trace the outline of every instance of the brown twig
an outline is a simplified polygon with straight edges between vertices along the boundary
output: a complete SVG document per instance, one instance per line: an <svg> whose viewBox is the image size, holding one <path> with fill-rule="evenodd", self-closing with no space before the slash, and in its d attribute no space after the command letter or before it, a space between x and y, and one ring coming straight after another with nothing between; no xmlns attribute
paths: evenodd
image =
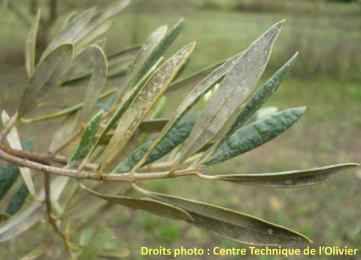
<svg viewBox="0 0 361 260"><path fill-rule="evenodd" d="M169 171L159 172L146 173L138 174L140 173L135 173L109 174L95 172L85 171L81 171L65 168L61 168L49 165L44 164L19 157L10 154L5 151L0 147L0 158L4 160L22 167L26 167L50 174L69 177L77 179L85 179L98 181L117 182L127 182L144 181L158 179L164 179L172 177L172 178L186 176L199 176L199 171L191 169L181 170L176 170L172 176L169 176Z"/></svg>
<svg viewBox="0 0 361 260"><path fill-rule="evenodd" d="M56 164L65 165L67 164L68 160L66 157L58 155L55 156L51 154L43 154L21 150L12 149L12 148L2 145L0 145L0 149L1 149L6 152L17 157L20 157L32 161L48 165ZM84 166L84 169L92 171L96 171L98 169L98 165L89 163Z"/></svg>

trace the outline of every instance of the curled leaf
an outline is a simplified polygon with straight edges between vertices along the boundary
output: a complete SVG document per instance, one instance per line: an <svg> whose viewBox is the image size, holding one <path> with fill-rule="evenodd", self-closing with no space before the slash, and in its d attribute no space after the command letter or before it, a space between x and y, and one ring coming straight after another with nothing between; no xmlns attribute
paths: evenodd
<svg viewBox="0 0 361 260"><path fill-rule="evenodd" d="M298 121L305 111L305 107L300 107L298 108L293 108L278 112L262 119L256 121L237 130L231 135L225 139L225 140L217 149L211 158L204 165L211 165L225 161L246 152L250 151L263 144L270 141L285 131Z"/></svg>
<svg viewBox="0 0 361 260"><path fill-rule="evenodd" d="M147 198L135 198L124 196L105 195L85 187L83 187L86 191L95 196L110 202L113 203L119 204L126 207L138 210L143 210L159 216L175 219L183 220L188 221L192 220L192 217L185 211L179 208L167 203L161 202Z"/></svg>
<svg viewBox="0 0 361 260"><path fill-rule="evenodd" d="M342 164L332 165L316 168L314 168L303 170L297 170L280 172L270 173L244 174L234 174L220 175L212 176L212 179L242 184L257 184L266 186L285 187L289 187L311 185L324 181L331 176L343 170L354 168L360 166L359 164L355 163L346 163Z"/></svg>
<svg viewBox="0 0 361 260"><path fill-rule="evenodd" d="M81 111L79 116L81 122L87 121L92 113L96 105L96 103L102 90L104 89L107 79L108 66L106 57L103 51L100 47L94 45L84 50L80 55L84 55L87 56L93 68L92 75L89 82L86 92L83 109Z"/></svg>
<svg viewBox="0 0 361 260"><path fill-rule="evenodd" d="M26 87L24 91L18 111L20 116L22 116L32 110L36 107L36 100L43 95L48 91L50 87L54 87L60 85L67 70L68 70L72 60L73 49L72 45L62 45L56 49L47 56L43 61L39 63L32 77Z"/></svg>
<svg viewBox="0 0 361 260"><path fill-rule="evenodd" d="M308 238L301 234L286 228L249 215L214 205L164 194L152 192L137 187L136 189L142 193L156 200L158 200L180 208L189 213L193 219L190 223L223 236L244 244L263 246L288 246L295 247L302 246L311 242Z"/></svg>

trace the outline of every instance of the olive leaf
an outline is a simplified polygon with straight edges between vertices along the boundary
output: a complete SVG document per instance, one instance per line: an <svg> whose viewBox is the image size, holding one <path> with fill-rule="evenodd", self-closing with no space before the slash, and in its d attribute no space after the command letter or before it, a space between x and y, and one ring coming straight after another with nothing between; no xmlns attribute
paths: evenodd
<svg viewBox="0 0 361 260"><path fill-rule="evenodd" d="M164 93L171 82L186 62L193 51L195 47L195 42L187 45L176 53L163 64L159 68L154 74L154 75L140 91L122 116L111 140L104 153L105 160L104 162L104 166L108 166L113 164L115 159L119 156L141 123L145 118L159 99Z"/></svg>
<svg viewBox="0 0 361 260"><path fill-rule="evenodd" d="M301 234L286 228L246 214L214 205L197 201L169 195L148 191L136 186L136 190L147 196L182 209L191 215L193 220L190 223L194 225L216 233L241 243L246 244L262 246L302 246L311 242L308 238Z"/></svg>
<svg viewBox="0 0 361 260"><path fill-rule="evenodd" d="M280 68L273 74L271 78L264 83L256 92L249 102L247 103L245 107L242 111L238 116L235 122L227 136L231 134L236 130L245 124L260 108L278 89L281 83L285 78L291 66L295 61L298 56L298 53L296 53Z"/></svg>
<svg viewBox="0 0 361 260"><path fill-rule="evenodd" d="M23 184L23 186L22 184L11 198L9 203L6 209L6 214L11 215L13 215L17 213L22 207L24 205L27 198L29 194L29 189L28 191L27 185Z"/></svg>
<svg viewBox="0 0 361 260"><path fill-rule="evenodd" d="M15 238L19 235L26 231L41 220L44 215L43 206L42 202L38 201L34 201L30 206L21 211L17 214L9 219L7 222L0 226L0 242L3 242L11 240Z"/></svg>
<svg viewBox="0 0 361 260"><path fill-rule="evenodd" d="M37 38L39 27L41 17L41 13L40 10L39 10L34 18L32 25L27 37L25 44L25 65L27 73L29 78L31 78L35 70L36 56L36 48Z"/></svg>
<svg viewBox="0 0 361 260"><path fill-rule="evenodd" d="M149 164L155 161L160 159L172 151L176 147L182 143L189 135L191 131L194 124L194 120L185 120L183 119L176 124L176 127L172 128L171 130L162 140L152 151L144 164ZM113 172L118 173L127 172L133 169L137 164L144 156L154 141L155 140L150 139L143 143L130 153L126 159L122 161L114 168Z"/></svg>
<svg viewBox="0 0 361 260"><path fill-rule="evenodd" d="M182 209L167 203L162 202L154 200L147 198L134 198L126 196L107 195L99 193L86 187L82 184L82 188L91 194L95 196L105 200L109 202L119 204L126 207L137 210L143 210L159 216L175 219L183 220L188 221L192 220L192 216Z"/></svg>
<svg viewBox="0 0 361 260"><path fill-rule="evenodd" d="M170 87L167 92L167 94L171 95L173 91L174 92L177 92L181 90L184 91L189 91L198 84L212 72L218 68L225 63L226 63L227 60L223 60L207 67L188 76L180 79L172 83Z"/></svg>
<svg viewBox="0 0 361 260"><path fill-rule="evenodd" d="M9 166L0 166L0 201L1 201L13 185L16 181L20 173L18 167L11 165L7 165Z"/></svg>
<svg viewBox="0 0 361 260"><path fill-rule="evenodd" d="M100 143L104 142L104 139L107 139L107 135L110 130L114 127L115 127L120 117L121 117L138 93L139 91L144 85L152 76L155 72L157 67L158 67L162 60L161 58L142 78L137 84L134 88L128 90L128 91L122 98L119 105L118 106L112 116L108 121L103 129L100 134L89 153L89 157L93 153Z"/></svg>
<svg viewBox="0 0 361 260"><path fill-rule="evenodd" d="M47 48L42 55L41 60L45 59L47 56L60 46L65 44L69 44L74 45L75 51L77 53L82 50L83 45L87 43L89 44L91 41L104 34L107 29L109 29L108 21L113 17L118 14L127 7L130 1L128 0L118 0L117 3L114 3L103 10L99 11L95 8L91 8L80 13L71 18L66 25L62 31L53 39Z"/></svg>
<svg viewBox="0 0 361 260"><path fill-rule="evenodd" d="M148 158L152 152L167 136L172 129L176 127L177 122L179 122L198 100L219 81L223 78L226 73L231 69L234 64L234 61L242 54L238 54L226 60L223 64L219 66L205 77L205 78L198 83L196 85L178 107L176 111L176 116L173 117L162 131L160 135L153 143L139 164L141 165L148 160ZM189 82L193 81L191 78Z"/></svg>
<svg viewBox="0 0 361 260"><path fill-rule="evenodd" d="M104 113L105 112L101 111L96 114L93 117L88 123L84 131L80 141L78 145L73 153L70 157L68 164L71 167L77 162L85 158L89 152L92 147L94 140L95 142L95 137L99 127L102 117Z"/></svg>
<svg viewBox="0 0 361 260"><path fill-rule="evenodd" d="M131 67L131 73L130 73L127 85L131 87L134 87L140 79L144 76L145 72L149 71L150 68L154 67L155 62L162 56L160 55L155 57L156 50L158 45L159 46L166 35L168 30L168 26L161 26L152 33L147 39L136 57L134 63Z"/></svg>
<svg viewBox="0 0 361 260"><path fill-rule="evenodd" d="M135 61L129 80L128 86L133 87L137 82L155 63L159 58L163 56L164 52L169 48L179 34L182 28L183 23L183 19L181 19L168 32L168 26L163 26L153 33L147 41L143 47Z"/></svg>
<svg viewBox="0 0 361 260"><path fill-rule="evenodd" d="M360 166L359 164L355 163L344 163L342 164L330 165L322 167L308 169L302 170L296 170L280 172L270 173L242 174L236 174L218 175L212 176L212 179L236 183L249 185L250 184L257 184L266 186L283 187L289 187L311 185L324 181L331 176L343 170L349 169Z"/></svg>
<svg viewBox="0 0 361 260"><path fill-rule="evenodd" d="M207 165L211 165L225 161L246 152L250 151L263 144L270 141L281 134L289 128L302 117L305 111L305 107L298 107L289 109L275 113L269 116L256 121L237 130L233 134L226 138L222 144L218 147L210 159L203 164Z"/></svg>
<svg viewBox="0 0 361 260"><path fill-rule="evenodd" d="M106 158L105 165L111 165L114 161L121 153L140 124L145 118L169 86L170 82L174 79L193 51L195 47L195 42L187 45L176 53L163 64L159 68L154 74L154 75L135 98L121 118L120 121L110 142L104 153L104 157Z"/></svg>
<svg viewBox="0 0 361 260"><path fill-rule="evenodd" d="M6 140L8 141L9 145L12 149L21 150L23 150L23 146L22 146L18 131L16 127L13 127L7 136ZM21 175L31 194L35 197L36 197L36 193L35 188L32 177L32 174L29 168L20 167L20 171ZM3 110L1 115L3 124L6 125L10 118L6 111L4 110Z"/></svg>
<svg viewBox="0 0 361 260"><path fill-rule="evenodd" d="M242 56L237 59L232 69L221 83L216 93L209 100L206 108L195 125L189 137L184 144L177 159L178 162L182 162L190 156L202 148L208 143L216 138L220 139L228 132L228 128L232 126L235 120L235 116L241 105L243 105L256 86L257 82L263 73L269 60L273 45L280 32L282 21L271 27L246 50Z"/></svg>
<svg viewBox="0 0 361 260"><path fill-rule="evenodd" d="M104 88L106 84L107 78L107 74L108 70L106 57L103 51L100 47L94 45L89 47L90 48L85 49L81 55L86 55L89 59L93 67L92 75L87 88L85 97L84 101L84 105L81 111L79 116L80 122L86 122L92 114L99 96L101 92Z"/></svg>
<svg viewBox="0 0 361 260"><path fill-rule="evenodd" d="M18 111L20 116L22 116L36 107L36 100L43 95L50 87L54 87L60 85L62 80L65 73L68 69L72 61L72 57L73 49L72 45L62 45L56 49L47 56L43 61L39 63L32 77L26 87L23 94Z"/></svg>
<svg viewBox="0 0 361 260"><path fill-rule="evenodd" d="M74 45L78 39L84 37L84 33L86 28L88 27L90 23L97 13L97 9L93 7L82 12L74 16L70 20L61 32L57 35L54 38L49 44L45 51L43 53L40 60L41 61L45 60L47 56L51 54L54 50L58 49L61 45Z"/></svg>
<svg viewBox="0 0 361 260"><path fill-rule="evenodd" d="M21 122L29 124L29 123L33 123L48 120L56 119L60 117L63 117L71 115L80 110L84 107L84 102L81 102L75 105L71 106L70 106L62 110L60 110L56 112L52 112L48 114L40 115L35 117L29 118L21 118ZM114 94L116 91L115 89L111 89L104 92L99 96L98 101L98 102Z"/></svg>

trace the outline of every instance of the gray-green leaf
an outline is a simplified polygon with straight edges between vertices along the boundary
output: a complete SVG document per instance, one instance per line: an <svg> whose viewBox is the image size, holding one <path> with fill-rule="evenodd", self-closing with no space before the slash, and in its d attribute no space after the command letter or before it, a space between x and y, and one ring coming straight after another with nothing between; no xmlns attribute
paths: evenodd
<svg viewBox="0 0 361 260"><path fill-rule="evenodd" d="M182 143L189 135L191 131L194 124L194 120L182 120L175 125L177 126L171 129L171 130L162 140L152 151L144 164L149 164L155 161L160 159L172 151L176 147ZM118 173L127 172L133 169L137 164L144 156L153 142L155 140L149 140L144 143L131 152L127 158L119 163L112 172Z"/></svg>
<svg viewBox="0 0 361 260"><path fill-rule="evenodd" d="M71 63L72 59L73 49L72 45L61 45L47 56L37 67L25 90L20 104L19 111L19 115L21 116L30 111L36 107L36 100L43 95L50 87L54 87L60 85L62 80L65 73L68 69Z"/></svg>
<svg viewBox="0 0 361 260"><path fill-rule="evenodd" d="M95 137L97 132L103 115L103 111L101 111L94 115L93 117L89 122L86 127L79 143L74 152L71 156L68 164L71 166L76 162L85 158L88 154L95 140Z"/></svg>
<svg viewBox="0 0 361 260"><path fill-rule="evenodd" d="M291 66L297 58L298 53L294 54L283 66L274 73L270 79L265 82L265 84L258 89L255 94L242 111L237 118L228 135L233 133L236 130L245 124L260 108L278 89L281 83L286 76Z"/></svg>
<svg viewBox="0 0 361 260"><path fill-rule="evenodd" d="M27 196L28 198L29 192L27 186L24 184L20 186L20 187L11 198L6 210L6 213L9 215L13 215L17 213L22 207L25 203Z"/></svg>
<svg viewBox="0 0 361 260"><path fill-rule="evenodd" d="M120 205L137 210L143 210L159 216L175 219L183 220L187 221L191 221L192 217L184 210L172 205L147 198L134 198L126 196L105 195L85 187L82 187L91 194L95 196L103 199L112 203L120 204Z"/></svg>
<svg viewBox="0 0 361 260"><path fill-rule="evenodd" d="M32 25L27 37L25 45L25 60L26 70L29 78L31 78L33 74L35 69L36 49L37 38L39 27L41 16L40 10L39 10L34 18Z"/></svg>
<svg viewBox="0 0 361 260"><path fill-rule="evenodd" d="M285 131L301 118L305 111L305 107L300 107L298 108L293 108L278 112L243 127L235 131L232 135L228 136L225 140L217 149L211 158L204 165L211 165L225 161L246 152L250 151L263 144L270 141Z"/></svg>
<svg viewBox="0 0 361 260"><path fill-rule="evenodd" d="M115 159L119 156L141 123L145 118L162 95L164 94L170 83L176 76L182 67L186 62L195 48L195 42L187 45L176 53L163 64L162 64L158 70L145 86L140 91L121 118L113 136L109 144L104 153L104 158L106 158L104 165L108 166L113 164Z"/></svg>
<svg viewBox="0 0 361 260"><path fill-rule="evenodd" d="M200 227L231 239L238 242L246 244L262 246L291 246L295 247L302 246L311 242L308 238L301 234L286 228L249 215L238 212L218 206L197 201L169 195L152 192L137 187L137 190L148 196L182 209L190 214L194 220L189 222L199 227Z"/></svg>
<svg viewBox="0 0 361 260"><path fill-rule="evenodd" d="M180 156L177 159L178 162L182 162L190 156L202 148L208 143L215 140L215 138L220 139L227 133L235 121L240 107L254 90L259 79L263 73L269 60L273 45L280 32L281 26L281 22L274 25L267 31L248 48L241 57L236 60L232 69L221 83L217 91L210 99L205 110L196 123L189 138L185 142L180 152Z"/></svg>
<svg viewBox="0 0 361 260"><path fill-rule="evenodd" d="M266 186L283 187L289 187L311 185L324 181L332 175L336 174L340 171L350 169L355 167L359 167L360 165L356 163L342 163L344 164L331 165L322 167L303 170L297 170L280 172L270 173L244 174L234 174L220 175L212 176L212 179L219 180L247 185L252 184L257 184Z"/></svg>

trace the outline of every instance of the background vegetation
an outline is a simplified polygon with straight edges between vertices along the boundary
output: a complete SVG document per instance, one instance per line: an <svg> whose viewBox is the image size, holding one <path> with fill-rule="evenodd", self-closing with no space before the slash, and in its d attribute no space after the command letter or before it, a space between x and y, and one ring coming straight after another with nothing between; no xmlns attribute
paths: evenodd
<svg viewBox="0 0 361 260"><path fill-rule="evenodd" d="M287 22L273 55L268 71L273 71L296 50L300 50L300 56L291 76L282 86L278 94L270 101L270 105L281 107L306 105L309 109L303 120L280 138L230 163L245 172L268 171L284 169L303 168L343 161L361 161L360 153L361 141L360 137L361 119L359 115L361 100L361 30L361 6L357 1L243 0L196 0L180 1L142 0L114 23L107 45L109 52L142 42L153 29L162 24L176 22L179 17L185 17L187 24L185 32L175 48L194 39L198 39L198 48L187 71L191 71L229 56L246 46L271 24L286 17ZM295 227L321 243L341 246L346 245L359 248L361 243L361 224L359 206L361 202L361 172L356 177L346 172L331 179L327 184L294 190L279 190L259 187L235 186L231 184L201 186L198 182L193 183L188 180L173 180L166 182L153 182L152 186L165 192L175 186L178 193L185 196L197 195L199 199L242 210L287 226ZM126 259L141 259L138 251L140 246L156 247L160 245L171 247L183 246L188 247L239 246L185 224L159 218L143 213L137 213L117 207L112 213L100 216L95 222L100 225L107 223L114 231L114 235L119 238L119 252ZM2 9L0 21L0 77L1 87L0 106L14 112L25 75L22 50L27 29L12 12ZM11 250L3 250L0 244L0 259L13 259L14 254L23 255L32 246L37 246L37 239L45 230L36 230L21 238ZM58 125L51 124L20 130L30 137L38 132L54 130ZM61 6L61 10L76 8L102 1L73 1ZM49 142L50 137L45 134L39 138L44 146ZM64 93L57 93L59 100L77 98L68 96ZM62 252L51 252L54 257Z"/></svg>

